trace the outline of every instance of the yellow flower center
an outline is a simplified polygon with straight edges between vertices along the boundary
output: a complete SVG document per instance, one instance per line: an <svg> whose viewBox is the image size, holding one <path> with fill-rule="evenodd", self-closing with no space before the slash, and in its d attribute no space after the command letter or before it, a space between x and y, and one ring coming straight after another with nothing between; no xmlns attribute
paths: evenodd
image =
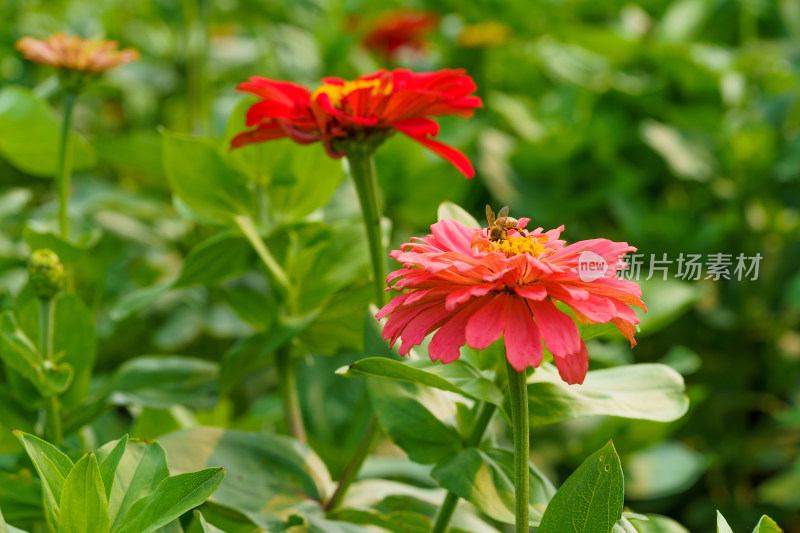
<svg viewBox="0 0 800 533"><path fill-rule="evenodd" d="M321 94L327 94L333 107L338 108L341 106L342 99L349 94L357 90L372 87L372 95L386 95L390 93L393 88L390 82L381 88L382 80L378 79L372 80L363 80L345 81L343 85L327 83L320 86L312 93L312 100L316 101Z"/></svg>
<svg viewBox="0 0 800 533"><path fill-rule="evenodd" d="M502 252L506 257L510 257L523 254L528 254L538 258L546 249L543 243L547 242L547 235L532 235L530 236L509 236L505 239L497 241L491 241L481 242L477 244L478 249L487 252Z"/></svg>

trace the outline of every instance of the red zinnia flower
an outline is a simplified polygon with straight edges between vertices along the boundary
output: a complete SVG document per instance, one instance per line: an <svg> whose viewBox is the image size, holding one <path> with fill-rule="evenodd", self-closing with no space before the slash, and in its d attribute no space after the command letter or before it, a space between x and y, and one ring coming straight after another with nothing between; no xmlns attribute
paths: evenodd
<svg viewBox="0 0 800 533"><path fill-rule="evenodd" d="M118 44L114 41L93 38L88 40L77 36L69 36L60 31L44 40L39 40L29 37L24 37L17 41L16 46L30 61L63 69L81 72L99 73L109 69L139 59L139 53L136 49L130 48L123 50L117 50Z"/></svg>
<svg viewBox="0 0 800 533"><path fill-rule="evenodd" d="M337 159L347 154L347 142L380 142L395 131L399 131L448 160L468 178L474 175L473 167L467 157L459 151L434 139L439 130L439 124L429 117L448 115L457 115L467 118L472 117L474 109L482 106L482 99L472 94L476 87L471 77L462 70L444 70L426 73L415 73L404 68L389 71L383 70L348 81L331 77L322 79L323 84L312 93L304 87L290 82L254 77L238 86L238 90L254 94L262 98L247 111L246 126L256 128L237 135L231 142L231 147L236 148L247 144L287 137L301 144L322 141L329 155Z"/></svg>
<svg viewBox="0 0 800 533"><path fill-rule="evenodd" d="M483 350L503 335L508 362L518 371L541 365L543 354L542 339L553 356L562 379L570 384L583 383L588 367L588 355L575 321L554 304L557 300L571 308L580 323L613 323L634 346L634 326L640 321L629 305L645 309L637 283L615 277L617 269L625 266L619 261L625 253L637 250L627 244L601 239L585 240L568 245L558 238L564 227L544 232L541 227L531 232L524 229L530 219L519 219L518 230L509 230L507 236L496 241L489 240L489 231L467 227L455 220L445 219L431 226L432 234L408 244L389 254L405 266L388 276L392 290L410 290L396 297L377 314L378 319L389 316L382 334L393 345L402 334L400 354L405 356L412 346L420 344L427 335L435 331L428 348L431 359L448 363L459 359L459 348L465 344ZM582 252L609 266L601 278L590 281L578 270Z"/></svg>
<svg viewBox="0 0 800 533"><path fill-rule="evenodd" d="M390 59L396 58L404 50L409 50L413 52L420 52L427 46L427 35L435 29L438 23L438 16L434 13L422 11L395 10L383 13L377 18L368 34L364 37L363 42L364 47Z"/></svg>

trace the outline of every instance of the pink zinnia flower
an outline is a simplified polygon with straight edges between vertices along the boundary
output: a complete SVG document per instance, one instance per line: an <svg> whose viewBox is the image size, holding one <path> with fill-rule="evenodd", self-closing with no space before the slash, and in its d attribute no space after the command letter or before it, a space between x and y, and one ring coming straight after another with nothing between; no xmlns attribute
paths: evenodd
<svg viewBox="0 0 800 533"><path fill-rule="evenodd" d="M542 340L553 356L562 379L570 384L582 383L588 369L588 355L575 321L554 304L557 300L571 308L578 321L585 324L612 322L634 346L634 326L640 321L630 306L646 309L641 299L641 289L636 283L616 277L617 269L626 267L620 260L625 253L637 250L627 244L603 239L585 240L568 245L559 238L564 226L545 232L540 228L530 232L524 229L530 219L519 219L518 230L511 230L499 240L492 241L488 230L468 227L455 220L445 219L431 226L432 234L407 244L389 254L405 266L386 277L392 290L409 291L396 297L377 314L378 319L389 316L382 335L393 344L402 336L400 354L405 355L429 334L435 331L428 348L431 360L449 363L459 359L461 345L467 344L474 349L484 349L503 336L508 361L518 372L541 364L543 356ZM604 260L609 268L597 279L584 281L588 276L579 274L579 258L583 252L592 252Z"/></svg>

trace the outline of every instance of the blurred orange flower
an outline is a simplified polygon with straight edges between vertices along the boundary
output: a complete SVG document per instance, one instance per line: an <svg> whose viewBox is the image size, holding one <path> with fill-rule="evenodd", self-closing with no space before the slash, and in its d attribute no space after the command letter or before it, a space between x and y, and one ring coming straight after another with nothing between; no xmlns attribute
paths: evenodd
<svg viewBox="0 0 800 533"><path fill-rule="evenodd" d="M96 38L84 39L80 37L59 32L43 40L39 40L29 37L23 37L17 41L16 47L25 57L34 62L68 70L91 73L100 73L117 66L137 60L140 52L132 48L117 50L118 42Z"/></svg>

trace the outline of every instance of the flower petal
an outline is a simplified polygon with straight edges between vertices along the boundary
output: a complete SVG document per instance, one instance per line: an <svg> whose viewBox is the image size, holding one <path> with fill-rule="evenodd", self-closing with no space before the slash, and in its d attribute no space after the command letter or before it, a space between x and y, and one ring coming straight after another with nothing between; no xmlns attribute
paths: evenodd
<svg viewBox="0 0 800 533"><path fill-rule="evenodd" d="M460 355L460 347L466 343L466 326L471 317L487 303L492 300L493 295L486 295L472 302L460 310L447 321L441 327L434 335L428 347L429 355L432 361L440 360L445 364L452 362L458 359Z"/></svg>
<svg viewBox="0 0 800 533"><path fill-rule="evenodd" d="M528 366L537 367L542 363L543 349L539 330L524 299L516 296L511 296L508 302L506 324L504 335L504 342L506 349L506 358L513 368L519 372L524 371Z"/></svg>
<svg viewBox="0 0 800 533"><path fill-rule="evenodd" d="M554 304L547 300L542 301L528 300L537 324L547 347L556 356L566 356L579 351L582 343L577 326L573 319L556 308Z"/></svg>
<svg viewBox="0 0 800 533"><path fill-rule="evenodd" d="M470 178L474 177L475 173L474 169L470 161L463 153L456 149L445 144L430 138L409 136L411 138L452 163L465 177Z"/></svg>
<svg viewBox="0 0 800 533"><path fill-rule="evenodd" d="M561 377L567 384L582 384L585 379L588 369L589 360L587 351L583 340L580 340L580 346L578 351L561 356L554 356L554 361Z"/></svg>
<svg viewBox="0 0 800 533"><path fill-rule="evenodd" d="M476 349L485 349L501 336L505 327L508 301L508 293L502 292L493 297L490 301L481 307L469 320L466 326L466 340L468 345Z"/></svg>

